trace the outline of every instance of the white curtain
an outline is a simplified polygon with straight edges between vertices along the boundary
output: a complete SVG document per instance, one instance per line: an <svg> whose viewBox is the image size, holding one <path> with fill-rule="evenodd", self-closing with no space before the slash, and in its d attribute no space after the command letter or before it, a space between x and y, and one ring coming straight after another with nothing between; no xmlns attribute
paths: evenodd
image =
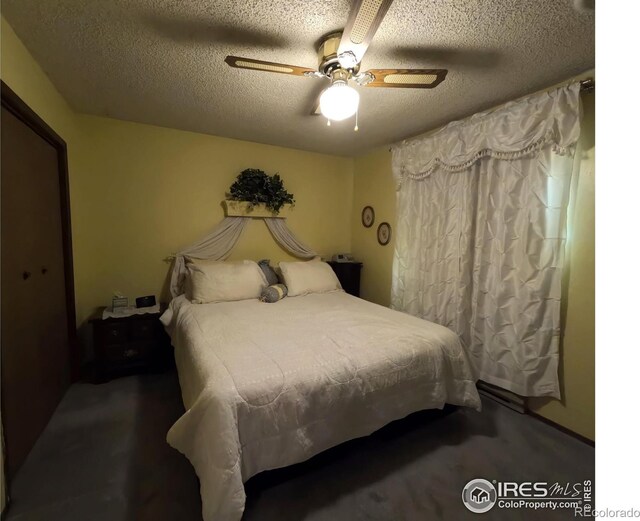
<svg viewBox="0 0 640 521"><path fill-rule="evenodd" d="M239 239L250 217L226 217L205 237L174 255L174 263L171 278L170 289L172 297L176 297L184 293L184 283L187 273L185 258L189 257L197 259L222 260L226 259ZM286 251L299 258L310 258L317 257L317 253L296 238L286 224L285 220L280 218L263 218L273 237Z"/></svg>
<svg viewBox="0 0 640 521"><path fill-rule="evenodd" d="M293 255L299 258L305 258L309 259L318 256L318 253L297 239L288 227L284 219L270 218L264 218L265 223L278 244Z"/></svg>
<svg viewBox="0 0 640 521"><path fill-rule="evenodd" d="M185 257L200 259L222 260L226 259L237 242L240 237L249 218L247 217L226 217L204 238L194 243L175 255L171 279L170 289L172 297L176 297L184 292L184 282L187 274L187 270L185 262Z"/></svg>
<svg viewBox="0 0 640 521"><path fill-rule="evenodd" d="M575 145L579 137L580 121L579 84L574 84L453 123L434 135L403 143L393 150L393 170L398 186L397 203L398 213L392 289L392 307L449 327L458 333L467 349L479 378L524 396L559 396L558 369L561 294L567 214Z"/></svg>

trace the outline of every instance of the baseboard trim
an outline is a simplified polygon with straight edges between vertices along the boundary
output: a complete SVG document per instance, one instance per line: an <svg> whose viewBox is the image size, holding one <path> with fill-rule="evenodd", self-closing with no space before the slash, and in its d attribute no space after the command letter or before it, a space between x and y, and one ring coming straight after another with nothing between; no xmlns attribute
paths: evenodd
<svg viewBox="0 0 640 521"><path fill-rule="evenodd" d="M484 396L521 414L526 414L526 402L524 398L512 392L507 390L480 380L476 385L479 393Z"/></svg>
<svg viewBox="0 0 640 521"><path fill-rule="evenodd" d="M506 399L499 395L482 389L478 389L479 394L488 398L502 405L507 407L512 410L521 414L526 414L526 409L522 405L513 402L508 399Z"/></svg>
<svg viewBox="0 0 640 521"><path fill-rule="evenodd" d="M526 414L531 416L538 420L582 442L595 448L595 442L592 440L578 433L535 412L530 409L526 398L493 384L492 385L479 379L476 385L479 393L488 398L521 414Z"/></svg>
<svg viewBox="0 0 640 521"><path fill-rule="evenodd" d="M576 439L590 446L595 448L595 441L588 438L578 433L539 414L528 409L526 413L527 414L538 420Z"/></svg>

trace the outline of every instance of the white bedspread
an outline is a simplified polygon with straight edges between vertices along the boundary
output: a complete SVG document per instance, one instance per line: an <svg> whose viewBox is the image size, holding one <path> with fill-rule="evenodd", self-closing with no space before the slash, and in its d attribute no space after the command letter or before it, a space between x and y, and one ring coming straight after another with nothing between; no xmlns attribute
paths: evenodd
<svg viewBox="0 0 640 521"><path fill-rule="evenodd" d="M286 298L271 305L257 300L193 305L182 296L175 299L161 319L171 334L186 412L168 432L168 443L188 457L199 476L205 521L239 521L243 513L245 498L243 482L259 472L300 462L330 447L351 439L369 434L388 423L418 410L442 407L446 402L480 409L480 402L467 358L456 335L447 328L338 292Z"/></svg>

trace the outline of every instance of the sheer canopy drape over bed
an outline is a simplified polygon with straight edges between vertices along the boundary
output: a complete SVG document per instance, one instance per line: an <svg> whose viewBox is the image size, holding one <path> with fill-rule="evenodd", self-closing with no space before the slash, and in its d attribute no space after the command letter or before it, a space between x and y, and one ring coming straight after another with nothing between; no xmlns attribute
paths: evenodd
<svg viewBox="0 0 640 521"><path fill-rule="evenodd" d="M558 370L561 289L566 235L566 222L575 147L580 134L580 109L579 84L575 84L508 104L497 110L452 123L434 135L406 142L393 149L393 171L397 184L397 228L392 287L392 307L449 327L459 334L481 379L525 396L559 396Z"/></svg>
<svg viewBox="0 0 640 521"><path fill-rule="evenodd" d="M186 256L197 259L222 260L227 258L240 237L250 217L225 217L207 236L184 249L175 255L170 288L171 294L174 298L184 293L184 283L187 272L185 261ZM295 237L282 218L263 218L276 242L293 256L310 259L319 255Z"/></svg>

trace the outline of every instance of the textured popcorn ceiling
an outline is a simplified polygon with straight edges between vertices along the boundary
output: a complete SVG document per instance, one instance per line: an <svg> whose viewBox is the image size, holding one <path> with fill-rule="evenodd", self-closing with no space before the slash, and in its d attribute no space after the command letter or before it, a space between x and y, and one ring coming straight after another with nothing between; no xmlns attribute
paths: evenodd
<svg viewBox="0 0 640 521"><path fill-rule="evenodd" d="M353 132L353 120L327 126L324 118L309 116L314 100L327 84L322 80L230 68L222 61L229 54L316 68L317 62L315 47L322 35L344 27L351 3L347 0L44 0L2 0L2 13L74 110L91 114L283 146L342 155L357 155L379 145L395 142L563 80L594 66L594 11L574 8L575 0L395 0L363 60L363 68L448 67L448 78L434 90L359 88L361 96L359 132Z"/></svg>

